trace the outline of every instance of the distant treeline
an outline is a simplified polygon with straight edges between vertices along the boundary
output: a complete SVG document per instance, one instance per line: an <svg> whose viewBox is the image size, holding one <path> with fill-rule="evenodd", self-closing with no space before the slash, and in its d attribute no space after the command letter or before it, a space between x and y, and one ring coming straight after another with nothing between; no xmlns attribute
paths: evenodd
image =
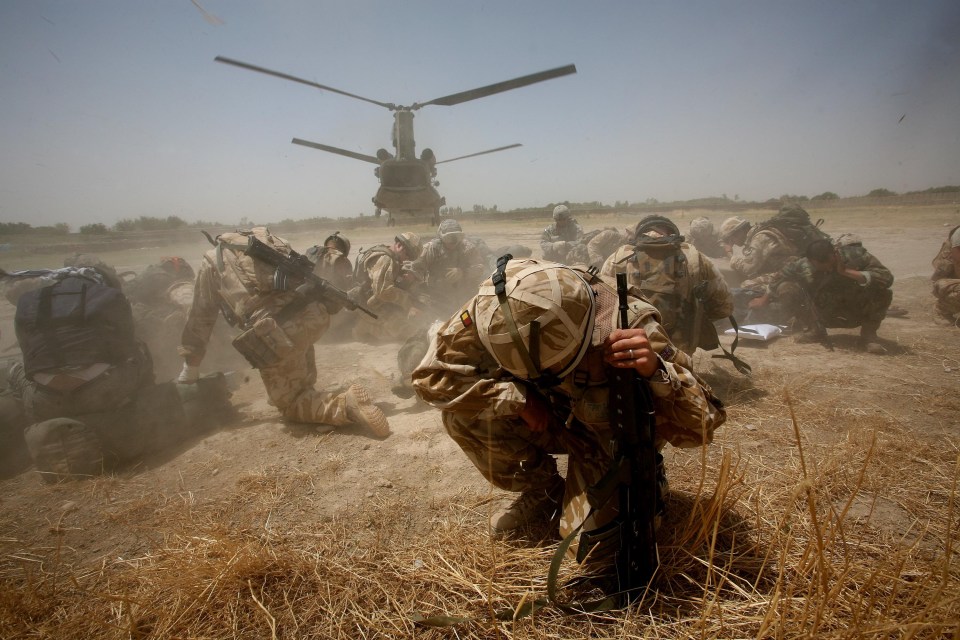
<svg viewBox="0 0 960 640"><path fill-rule="evenodd" d="M841 200L840 195L827 191L814 196L786 194L760 202L750 202L743 200L736 194L731 198L726 195L663 203L652 197L640 202L617 201L611 205L598 202L563 202L574 210L602 211L606 209L619 211L655 207L685 208L708 207L721 207L726 204L766 206L775 206L787 202L821 202ZM217 222L200 221L189 223L177 216L159 217L141 216L135 219L123 219L110 226L100 223L79 226L78 233L86 235L102 235L140 231L165 231L189 228L216 228L233 227ZM308 230L320 226L327 227L340 223L347 227L354 226L366 218L362 213L359 219L316 217L300 220L286 219L269 224L284 231ZM472 215L550 212L557 203L549 203L543 207L525 208L502 211L496 206L476 205L465 211L463 207L444 207L439 211L442 217L456 217L466 213ZM0 235L20 235L25 234L66 235L71 233L71 226L65 223L37 227L21 222L0 222ZM874 189L864 196L856 197L878 198L932 194L960 193L960 185L949 185L918 191L910 191L902 194L883 188ZM237 223L240 228L255 225L252 221L244 218Z"/></svg>

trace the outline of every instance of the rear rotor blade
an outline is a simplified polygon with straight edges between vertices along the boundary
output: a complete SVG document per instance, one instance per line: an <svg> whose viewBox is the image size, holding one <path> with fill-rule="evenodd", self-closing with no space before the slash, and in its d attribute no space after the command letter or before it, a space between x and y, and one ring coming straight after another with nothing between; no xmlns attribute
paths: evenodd
<svg viewBox="0 0 960 640"><path fill-rule="evenodd" d="M440 164L473 157L496 152L523 146L519 143L513 144L488 150L440 161L439 161L434 164Z"/></svg>
<svg viewBox="0 0 960 640"><path fill-rule="evenodd" d="M245 69L270 75L335 93L384 107L391 110L395 110L396 105L367 98L294 76L221 56L216 56L215 61Z"/></svg>
<svg viewBox="0 0 960 640"><path fill-rule="evenodd" d="M576 73L576 66L572 64L501 82L479 88L450 95L425 102L413 105L412 110L428 105L451 106L484 97L570 74Z"/></svg>
<svg viewBox="0 0 960 640"><path fill-rule="evenodd" d="M297 138L293 138L292 143L313 148L340 155L379 165L380 161L375 157L330 146Z"/></svg>

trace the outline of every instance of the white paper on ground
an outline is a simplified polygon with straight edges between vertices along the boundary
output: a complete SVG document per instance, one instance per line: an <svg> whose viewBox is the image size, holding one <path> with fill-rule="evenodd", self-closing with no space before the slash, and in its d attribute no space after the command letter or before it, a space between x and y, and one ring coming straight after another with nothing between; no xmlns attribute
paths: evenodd
<svg viewBox="0 0 960 640"><path fill-rule="evenodd" d="M776 325L766 324L753 324L749 325L740 325L739 338L746 340L754 340L767 341L776 337L782 333L782 328ZM732 327L723 333L733 336L736 332Z"/></svg>

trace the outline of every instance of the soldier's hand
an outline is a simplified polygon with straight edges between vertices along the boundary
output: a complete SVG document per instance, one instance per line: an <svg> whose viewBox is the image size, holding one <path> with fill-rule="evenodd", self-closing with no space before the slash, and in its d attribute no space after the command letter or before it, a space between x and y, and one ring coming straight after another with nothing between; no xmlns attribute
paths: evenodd
<svg viewBox="0 0 960 640"><path fill-rule="evenodd" d="M535 393L528 393L525 406L520 416L526 423L531 431L539 433L546 431L551 421L551 413L549 408L543 400Z"/></svg>
<svg viewBox="0 0 960 640"><path fill-rule="evenodd" d="M764 307L769 304L769 295L770 294L766 293L761 296L751 299L747 304L748 308L752 309L756 309Z"/></svg>
<svg viewBox="0 0 960 640"><path fill-rule="evenodd" d="M659 360L656 353L652 348L644 330L640 328L630 328L626 329L617 329L612 332L603 345L604 363L619 368L633 368L643 377L649 377L654 374L659 366Z"/></svg>
<svg viewBox="0 0 960 640"><path fill-rule="evenodd" d="M448 268L444 276L445 281L450 284L454 284L458 283L462 280L463 276L463 271L459 268Z"/></svg>

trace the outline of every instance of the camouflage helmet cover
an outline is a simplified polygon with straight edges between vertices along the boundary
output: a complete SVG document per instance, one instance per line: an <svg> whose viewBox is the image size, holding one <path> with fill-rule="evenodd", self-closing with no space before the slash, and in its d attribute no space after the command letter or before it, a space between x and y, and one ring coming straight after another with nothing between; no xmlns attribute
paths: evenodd
<svg viewBox="0 0 960 640"><path fill-rule="evenodd" d="M331 243L333 243L334 247L345 256L348 256L350 252L351 246L350 240L341 234L340 231L336 231L325 239L323 245L326 246Z"/></svg>
<svg viewBox="0 0 960 640"><path fill-rule="evenodd" d="M405 249L410 260L414 260L419 257L422 248L420 236L418 234L411 232L402 232L395 237L395 241L401 244Z"/></svg>
<svg viewBox="0 0 960 640"><path fill-rule="evenodd" d="M122 281L113 267L106 264L97 256L93 254L87 254L75 253L74 255L64 259L63 267L86 268L93 268L104 280L105 284L117 289L122 289Z"/></svg>
<svg viewBox="0 0 960 640"><path fill-rule="evenodd" d="M739 231L747 229L751 226L749 222L743 218L738 216L732 216L734 217L727 218L721 225L719 234L722 241L729 241L729 239Z"/></svg>
<svg viewBox="0 0 960 640"><path fill-rule="evenodd" d="M566 205L558 205L553 209L552 216L555 221L568 220L571 218L570 211Z"/></svg>
<svg viewBox="0 0 960 640"><path fill-rule="evenodd" d="M460 224L457 220L448 218L441 222L438 229L438 236L442 238L454 234L464 234Z"/></svg>
<svg viewBox="0 0 960 640"><path fill-rule="evenodd" d="M689 229L691 234L698 235L713 235L715 230L712 222L708 218L700 216L691 220Z"/></svg>
<svg viewBox="0 0 960 640"><path fill-rule="evenodd" d="M556 263L526 259L509 261L504 270L506 303L510 310L513 323L504 313L492 278L486 280L481 286L476 299L476 325L481 342L501 367L521 379L533 380L546 373L558 379L568 375L580 362L591 344L596 314L595 294L589 284L574 270ZM539 371L529 370L531 324L534 320L539 323L539 342L534 348L534 363L539 360ZM511 327L514 323L526 354L517 346Z"/></svg>

